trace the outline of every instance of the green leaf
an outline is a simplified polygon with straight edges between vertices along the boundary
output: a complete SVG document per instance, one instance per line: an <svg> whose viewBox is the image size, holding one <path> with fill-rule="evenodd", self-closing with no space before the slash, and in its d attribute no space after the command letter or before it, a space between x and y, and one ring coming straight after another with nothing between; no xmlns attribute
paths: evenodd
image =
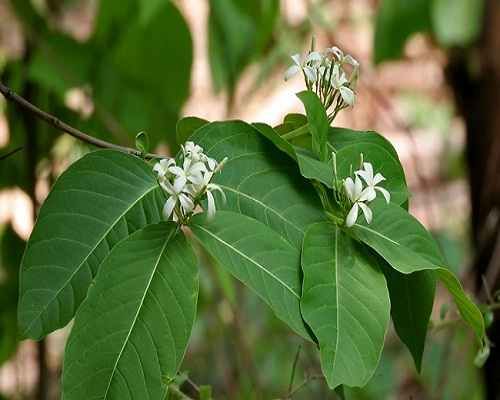
<svg viewBox="0 0 500 400"><path fill-rule="evenodd" d="M195 132L191 139L204 148L207 155L218 160L228 156L228 160L220 174L215 175L214 182L220 185L227 195L227 203L217 202L225 209L241 213L260 221L289 241L297 249L301 248L304 233L308 225L325 219L321 204L312 186L301 177L294 162L286 155L277 151L273 144L259 134L252 126L240 121L228 121L207 124Z"/></svg>
<svg viewBox="0 0 500 400"><path fill-rule="evenodd" d="M213 83L215 91L228 88L231 98L241 73L251 61L259 56L268 46L275 28L279 15L279 0L257 0L250 2L243 0L209 0L210 10L208 23L209 57Z"/></svg>
<svg viewBox="0 0 500 400"><path fill-rule="evenodd" d="M399 161L398 155L392 144L385 137L378 133L373 131L358 131L345 128L334 127L330 127L328 141L333 148L337 151L347 146L357 144L364 144L366 143L378 145L391 154L395 159Z"/></svg>
<svg viewBox="0 0 500 400"><path fill-rule="evenodd" d="M65 171L57 181L41 209L23 257L20 289L19 312L19 324L24 336L39 339L51 332L66 325L73 317L76 310L85 297L90 283L96 274L100 264L115 244L132 232L144 226L161 220L161 209L164 196L159 188L150 166L138 158L111 150L100 150L86 155Z"/></svg>
<svg viewBox="0 0 500 400"><path fill-rule="evenodd" d="M322 161L327 161L329 152L327 145L327 141L330 124L329 123L325 108L316 94L311 91L304 91L297 94L297 95L304 105L306 111L309 127L312 137L312 149L316 156Z"/></svg>
<svg viewBox="0 0 500 400"><path fill-rule="evenodd" d="M301 305L302 315L318 339L320 348L322 370L331 389L343 384L350 386L364 386L372 376L379 362L389 322L390 305L388 290L384 276L372 255L333 224L326 222L312 225L307 231L304 240L302 259L302 266L304 277Z"/></svg>
<svg viewBox="0 0 500 400"><path fill-rule="evenodd" d="M226 211L218 211L213 221L206 220L204 215L195 216L190 226L195 237L211 256L222 266L238 279L250 288L269 305L278 318L285 322L297 333L306 339L310 339L300 313L299 301L301 294L300 267L300 251L262 223L240 214Z"/></svg>
<svg viewBox="0 0 500 400"><path fill-rule="evenodd" d="M436 285L436 275L431 271L419 271L408 274L403 274L390 267L386 267L383 271L386 277L391 301L391 314L395 329L399 337L412 354L415 364L417 370L420 371L426 336L433 305Z"/></svg>
<svg viewBox="0 0 500 400"><path fill-rule="evenodd" d="M329 188L333 188L334 177L333 170L333 166L331 161L321 161L316 158L312 152L306 149L298 147L294 148L296 154L297 160L302 176L308 179L319 181Z"/></svg>
<svg viewBox="0 0 500 400"><path fill-rule="evenodd" d="M362 221L357 223L347 231L359 240L371 247L389 263L391 267L404 274L409 274L417 271L432 270L448 290L452 296L462 317L472 328L480 342L484 343L485 333L484 321L481 313L474 303L468 298L455 275L448 270L437 245L433 238L420 223L403 209L392 203L388 205L379 204L373 208L373 222L369 225ZM414 296L421 296L418 292Z"/></svg>
<svg viewBox="0 0 500 400"><path fill-rule="evenodd" d="M375 27L374 50L374 60L376 64L384 61L401 58L406 40L414 33L426 31L430 31L431 27L430 9L432 0L382 0L377 13Z"/></svg>
<svg viewBox="0 0 500 400"><path fill-rule="evenodd" d="M483 24L484 0L456 0L452 1L446 0L433 0L432 5L432 20L434 33L440 44L447 47L454 46L467 46L472 44L478 37L481 32Z"/></svg>
<svg viewBox="0 0 500 400"><path fill-rule="evenodd" d="M192 116L188 116L181 119L177 122L176 127L176 136L178 144L184 144L188 139L196 130L209 123L207 120L200 118Z"/></svg>
<svg viewBox="0 0 500 400"><path fill-rule="evenodd" d="M294 148L291 143L284 139L279 135L277 131L270 126L264 123L253 123L252 126L260 133L269 140L280 150L291 157L291 158L295 160L297 159L296 152Z"/></svg>
<svg viewBox="0 0 500 400"><path fill-rule="evenodd" d="M196 258L190 246L175 224L166 222L145 227L118 244L103 263L95 282L78 312L65 352L63 376L63 397L68 400L109 399L161 399L166 391L165 380L175 376L184 356L195 317L198 292L198 272Z"/></svg>

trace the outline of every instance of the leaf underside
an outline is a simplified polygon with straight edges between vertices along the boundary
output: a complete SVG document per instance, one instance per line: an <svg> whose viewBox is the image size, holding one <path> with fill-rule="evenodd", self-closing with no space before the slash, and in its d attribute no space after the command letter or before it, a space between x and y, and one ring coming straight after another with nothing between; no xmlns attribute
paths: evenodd
<svg viewBox="0 0 500 400"><path fill-rule="evenodd" d="M166 382L176 374L185 352L195 316L198 290L198 274L196 258L184 235L178 231L175 224L163 222L149 226L135 233L116 246L102 265L95 282L77 313L72 331L66 348L63 375L63 395L65 400L113 399L162 399L166 389Z"/></svg>

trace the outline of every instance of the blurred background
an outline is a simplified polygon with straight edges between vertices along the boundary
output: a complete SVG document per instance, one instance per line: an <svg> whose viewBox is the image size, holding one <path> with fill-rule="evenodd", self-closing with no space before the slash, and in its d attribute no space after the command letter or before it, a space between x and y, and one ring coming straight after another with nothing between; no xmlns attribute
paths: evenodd
<svg viewBox="0 0 500 400"><path fill-rule="evenodd" d="M313 34L319 49L336 45L362 62L357 104L337 117L335 125L361 130L377 130L395 145L404 165L411 193L410 211L436 235L451 267L459 274L467 290L481 303L497 303L500 277L500 1L491 0L0 0L0 81L41 108L89 134L116 143L133 146L136 133L147 130L156 151L168 154L176 151L175 126L181 116L194 115L208 120L235 119L279 124L288 112L303 112L295 93L304 89L300 77L285 83L282 74L291 61L290 55L308 50ZM58 399L62 356L68 328L54 333L41 342L20 341L16 326L17 279L21 256L38 209L58 175L91 148L39 120L0 96L0 399ZM336 399L321 379L317 351L304 343L277 320L259 299L218 268L207 257L203 259L198 317L178 384L196 399L201 385L209 385L216 399ZM416 373L409 353L390 329L378 371L365 389L347 390L348 399L500 399L500 349L495 346L484 368L477 368L473 362L477 349L472 336L462 325L454 324L454 313L444 292L439 291L428 336L421 375ZM500 342L500 325L489 312L491 342ZM289 381L295 364L294 383Z"/></svg>

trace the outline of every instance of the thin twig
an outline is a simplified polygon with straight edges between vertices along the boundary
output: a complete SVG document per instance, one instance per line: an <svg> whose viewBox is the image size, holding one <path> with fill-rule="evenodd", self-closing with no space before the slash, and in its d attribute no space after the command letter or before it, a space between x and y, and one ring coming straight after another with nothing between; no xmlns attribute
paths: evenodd
<svg viewBox="0 0 500 400"><path fill-rule="evenodd" d="M38 118L48 123L58 129L82 141L100 148L108 148L120 151L129 154L143 157L148 159L157 158L166 158L163 156L151 153L142 154L139 150L128 147L118 145L93 137L67 124L56 117L42 110L14 92L11 89L0 82L0 91L6 99L12 101Z"/></svg>
<svg viewBox="0 0 500 400"><path fill-rule="evenodd" d="M22 145L21 147L16 148L3 155L0 156L0 161L1 161L13 155L23 149Z"/></svg>

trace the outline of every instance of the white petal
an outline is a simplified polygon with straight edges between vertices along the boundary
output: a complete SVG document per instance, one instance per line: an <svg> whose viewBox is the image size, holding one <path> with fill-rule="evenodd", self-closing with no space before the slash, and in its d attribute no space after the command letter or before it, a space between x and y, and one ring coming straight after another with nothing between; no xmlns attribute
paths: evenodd
<svg viewBox="0 0 500 400"><path fill-rule="evenodd" d="M349 177L344 180L344 187L347 195L350 200L354 202L355 201L354 190L354 182L351 177Z"/></svg>
<svg viewBox="0 0 500 400"><path fill-rule="evenodd" d="M347 55L343 58L343 62L347 63L353 66L354 67L359 67L359 62L350 55Z"/></svg>
<svg viewBox="0 0 500 400"><path fill-rule="evenodd" d="M180 193L184 188L187 182L186 176L184 175L179 175L174 181L173 188L175 192L176 193Z"/></svg>
<svg viewBox="0 0 500 400"><path fill-rule="evenodd" d="M214 171L216 169L217 165L217 161L214 159L209 157L208 156L206 161L208 165L209 170Z"/></svg>
<svg viewBox="0 0 500 400"><path fill-rule="evenodd" d="M226 196L224 192L220 186L216 184L210 184L207 186L207 190L210 191L218 191L221 195L223 199L224 204L225 203L227 199L226 200Z"/></svg>
<svg viewBox="0 0 500 400"><path fill-rule="evenodd" d="M197 175L195 174L201 174L201 172L205 172L206 171L206 167L204 163L202 162L195 162L194 164L190 165L189 170L189 174Z"/></svg>
<svg viewBox="0 0 500 400"><path fill-rule="evenodd" d="M172 166L167 170L173 174L177 176L185 175L184 174L184 170L181 168L177 166Z"/></svg>
<svg viewBox="0 0 500 400"><path fill-rule="evenodd" d="M363 190L358 199L358 201L365 202L369 202L373 201L376 197L376 193L373 186L368 186Z"/></svg>
<svg viewBox="0 0 500 400"><path fill-rule="evenodd" d="M372 185L372 177L367 171L363 170L359 170L355 172L355 175L360 177L363 178L363 179L367 185Z"/></svg>
<svg viewBox="0 0 500 400"><path fill-rule="evenodd" d="M358 203L354 203L346 218L346 219L345 223L347 227L350 227L354 225L357 219L358 215Z"/></svg>
<svg viewBox="0 0 500 400"><path fill-rule="evenodd" d="M319 52L315 51L311 52L310 52L306 58L305 63L311 63L309 62L315 63L319 63L323 60L323 56Z"/></svg>
<svg viewBox="0 0 500 400"><path fill-rule="evenodd" d="M293 65L287 69L284 75L284 80L287 81L297 74L300 70L300 66L299 68L297 65Z"/></svg>
<svg viewBox="0 0 500 400"><path fill-rule="evenodd" d="M168 193L169 195L173 195L176 194L176 193L173 186L172 185L168 180L164 180L160 182L160 185L164 191Z"/></svg>
<svg viewBox="0 0 500 400"><path fill-rule="evenodd" d="M292 54L291 58L296 66L300 67L301 65L301 55L298 53L293 55Z"/></svg>
<svg viewBox="0 0 500 400"><path fill-rule="evenodd" d="M344 86L341 86L339 89L342 97L345 103L351 106L355 103L355 96L354 92L350 89Z"/></svg>
<svg viewBox="0 0 500 400"><path fill-rule="evenodd" d="M363 167L366 172L372 177L373 177L373 167L371 163L367 162L363 162Z"/></svg>
<svg viewBox="0 0 500 400"><path fill-rule="evenodd" d="M174 196L170 196L167 200L164 206L163 211L163 217L167 220L169 219L171 215L176 204L176 200L175 200Z"/></svg>
<svg viewBox="0 0 500 400"><path fill-rule="evenodd" d="M306 77L309 82L312 83L316 82L317 78L316 70L314 68L307 66L303 68L303 70Z"/></svg>
<svg viewBox="0 0 500 400"><path fill-rule="evenodd" d="M380 173L378 173L374 176L373 181L373 185L377 185L379 183L385 180L385 177Z"/></svg>
<svg viewBox="0 0 500 400"><path fill-rule="evenodd" d="M204 179L201 173L199 174L193 174L188 176L187 179L190 182L198 186L204 186Z"/></svg>
<svg viewBox="0 0 500 400"><path fill-rule="evenodd" d="M211 192L207 192L207 214L209 219L213 218L213 215L214 217L216 211L214 198Z"/></svg>
<svg viewBox="0 0 500 400"><path fill-rule="evenodd" d="M183 210L185 214L190 213L194 208L194 204L190 197L182 193L179 196L179 201Z"/></svg>
<svg viewBox="0 0 500 400"><path fill-rule="evenodd" d="M343 51L339 48L335 46L326 49L327 52L333 54L337 59L341 60L343 57Z"/></svg>
<svg viewBox="0 0 500 400"><path fill-rule="evenodd" d="M390 201L390 193L385 189L381 187L375 187L375 191L376 190L380 191L383 195L387 203L391 202Z"/></svg>
<svg viewBox="0 0 500 400"><path fill-rule="evenodd" d="M354 182L354 196L356 200L358 199L361 194L363 190L361 179L357 176L356 175Z"/></svg>
<svg viewBox="0 0 500 400"><path fill-rule="evenodd" d="M371 209L364 203L360 202L359 205L363 212L366 221L369 225L371 223L373 215Z"/></svg>

